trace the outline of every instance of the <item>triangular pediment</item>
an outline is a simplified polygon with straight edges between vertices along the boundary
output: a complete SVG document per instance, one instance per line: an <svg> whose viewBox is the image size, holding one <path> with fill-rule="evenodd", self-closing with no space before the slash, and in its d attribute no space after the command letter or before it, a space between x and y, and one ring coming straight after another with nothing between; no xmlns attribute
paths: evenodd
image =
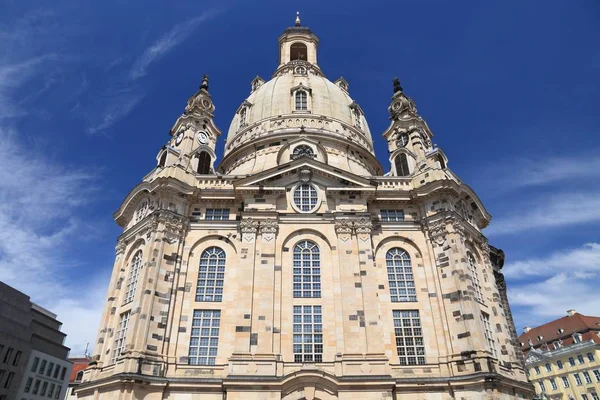
<svg viewBox="0 0 600 400"><path fill-rule="evenodd" d="M548 357L538 352L538 351L533 350L529 351L525 358L525 362L528 364L530 363L534 363L546 360Z"/></svg>
<svg viewBox="0 0 600 400"><path fill-rule="evenodd" d="M233 184L236 189L261 187L266 189L268 187L277 188L285 187L294 182L311 177L308 179L317 180L328 188L345 188L357 190L375 190L376 184L368 179L333 167L308 157L303 157L247 177L234 180Z"/></svg>

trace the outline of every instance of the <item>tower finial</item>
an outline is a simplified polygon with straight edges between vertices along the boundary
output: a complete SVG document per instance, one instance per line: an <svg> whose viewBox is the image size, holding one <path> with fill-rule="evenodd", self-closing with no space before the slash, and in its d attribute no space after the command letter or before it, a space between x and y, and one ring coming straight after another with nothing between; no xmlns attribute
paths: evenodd
<svg viewBox="0 0 600 400"><path fill-rule="evenodd" d="M396 78L398 77L394 78L393 83L394 89L394 93L401 92L403 91L403 89L398 78Z"/></svg>
<svg viewBox="0 0 600 400"><path fill-rule="evenodd" d="M208 75L206 74L204 74L200 88L200 89L204 89L208 91L209 86L209 82Z"/></svg>
<svg viewBox="0 0 600 400"><path fill-rule="evenodd" d="M298 10L296 14L295 26L299 27L301 25L300 20L299 14L300 14Z"/></svg>

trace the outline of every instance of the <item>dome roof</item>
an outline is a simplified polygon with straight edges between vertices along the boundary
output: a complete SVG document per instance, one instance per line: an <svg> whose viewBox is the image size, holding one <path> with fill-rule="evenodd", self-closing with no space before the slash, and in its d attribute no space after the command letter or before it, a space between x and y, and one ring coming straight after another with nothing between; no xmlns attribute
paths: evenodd
<svg viewBox="0 0 600 400"><path fill-rule="evenodd" d="M308 70L306 75L295 74L291 67L286 71L280 71L269 81L264 83L254 90L242 105L232 120L228 133L227 142L230 143L245 127L249 127L266 120L286 115L305 118L318 117L324 117L351 127L357 127L356 117L353 113L353 107L360 109L346 91L336 84L323 77L319 71L307 65ZM303 90L308 92L308 111L294 111L295 103L293 94L295 90ZM360 129L372 146L372 138L367 124L361 110L360 119ZM336 81L343 85L347 85L343 79ZM245 117L241 117L241 110L245 108ZM240 119L245 118L243 126Z"/></svg>

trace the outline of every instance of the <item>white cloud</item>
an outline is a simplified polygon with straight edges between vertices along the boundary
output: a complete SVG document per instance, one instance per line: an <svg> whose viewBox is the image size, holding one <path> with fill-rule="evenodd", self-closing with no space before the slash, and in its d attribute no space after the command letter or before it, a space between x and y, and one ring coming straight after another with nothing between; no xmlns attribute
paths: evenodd
<svg viewBox="0 0 600 400"><path fill-rule="evenodd" d="M91 124L87 128L87 133L92 134L93 135L104 131L129 114L138 104L144 97L144 93L121 93L112 98L105 107L103 113L97 116L98 120Z"/></svg>
<svg viewBox="0 0 600 400"><path fill-rule="evenodd" d="M556 252L540 258L532 258L507 264L503 269L508 281L508 292L511 306L515 315L515 319L524 324L534 326L565 315L567 309L575 309L583 314L592 315L597 315L600 304L600 297L597 289L600 284L600 243L587 243L580 247Z"/></svg>
<svg viewBox="0 0 600 400"><path fill-rule="evenodd" d="M573 193L555 194L551 196L540 196L537 201L525 206L515 202L510 215L495 219L484 232L487 236L514 234L535 230L560 227L600 221L600 193L590 191L586 193Z"/></svg>
<svg viewBox="0 0 600 400"><path fill-rule="evenodd" d="M26 293L33 301L58 314L58 319L64 322L64 331L67 335L67 345L72 346L74 352L81 352L87 342L94 342L101 309L104 302L98 293L106 290L106 279L96 279L98 274L90 270L88 282L71 282L66 278L79 268L90 267L80 263L69 253L90 228L90 221L84 222L75 216L83 207L90 204L96 192L95 183L98 177L89 172L61 165L45 158L44 152L39 149L31 148L18 141L19 134L5 127L0 127L0 157L3 166L0 170L0 280ZM85 317L80 314L84 310L89 314Z"/></svg>
<svg viewBox="0 0 600 400"><path fill-rule="evenodd" d="M130 78L134 80L146 75L148 66L163 56L173 48L185 40L193 31L199 27L201 23L208 21L216 17L220 13L217 11L208 11L197 17L176 25L176 26L149 46L140 57L136 60L131 69L130 74Z"/></svg>

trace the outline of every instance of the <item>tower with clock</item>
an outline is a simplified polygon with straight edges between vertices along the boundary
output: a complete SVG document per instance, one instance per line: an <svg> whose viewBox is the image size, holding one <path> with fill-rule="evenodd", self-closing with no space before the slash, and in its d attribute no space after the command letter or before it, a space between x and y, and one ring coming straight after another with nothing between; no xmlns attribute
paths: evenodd
<svg viewBox="0 0 600 400"><path fill-rule="evenodd" d="M231 120L221 161L217 166L215 148L221 133L213 121L214 108L206 75L170 131L168 142L158 153L156 165L126 197L113 217L123 230L117 241L115 261L91 362L77 391L78 398L87 400L172 399L244 400L503 399L531 398L533 392L523 367L502 273L503 252L489 245L483 230L492 218L476 194L449 169L446 154L432 143L433 133L398 80L394 80L389 127L382 133L390 154L384 169L374 154L374 140L362 108L351 96L346 79L328 80L317 61L318 37L297 18L295 25L286 29L278 39L279 61L270 80L256 77Z"/></svg>

